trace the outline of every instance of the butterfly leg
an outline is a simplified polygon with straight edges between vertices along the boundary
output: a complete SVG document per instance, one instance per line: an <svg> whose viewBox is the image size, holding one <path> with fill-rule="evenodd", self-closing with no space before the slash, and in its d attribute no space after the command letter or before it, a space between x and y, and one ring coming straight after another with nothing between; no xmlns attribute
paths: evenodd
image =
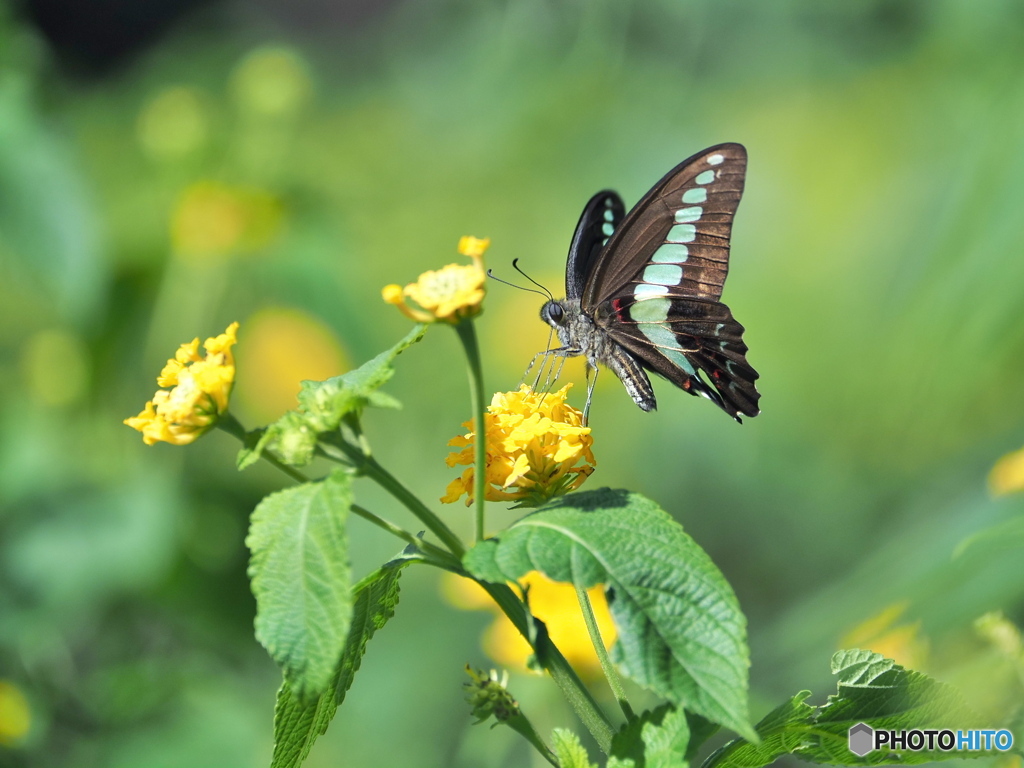
<svg viewBox="0 0 1024 768"><path fill-rule="evenodd" d="M545 390L550 391L560 378L566 359L565 357L560 357L557 362L552 358L552 364L549 370L548 377L545 382Z"/></svg>
<svg viewBox="0 0 1024 768"><path fill-rule="evenodd" d="M588 359L586 366L587 396L583 413L582 422L583 427L588 425L588 416L592 401L592 397L599 372L599 368L591 364ZM591 371L593 371L593 376L591 379Z"/></svg>
<svg viewBox="0 0 1024 768"><path fill-rule="evenodd" d="M538 358L548 355L550 353L546 351L544 352L540 352L534 355L524 372L519 383L521 385L526 382ZM538 375L538 381L539 379L539 374Z"/></svg>

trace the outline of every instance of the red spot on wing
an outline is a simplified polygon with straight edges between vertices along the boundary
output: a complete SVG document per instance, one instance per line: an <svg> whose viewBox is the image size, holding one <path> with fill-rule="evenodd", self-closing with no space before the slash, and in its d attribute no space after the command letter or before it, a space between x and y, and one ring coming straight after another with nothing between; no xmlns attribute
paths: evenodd
<svg viewBox="0 0 1024 768"><path fill-rule="evenodd" d="M620 320L624 319L623 312L622 314L623 306L622 307L623 300L620 298L616 298L611 301L612 308Z"/></svg>

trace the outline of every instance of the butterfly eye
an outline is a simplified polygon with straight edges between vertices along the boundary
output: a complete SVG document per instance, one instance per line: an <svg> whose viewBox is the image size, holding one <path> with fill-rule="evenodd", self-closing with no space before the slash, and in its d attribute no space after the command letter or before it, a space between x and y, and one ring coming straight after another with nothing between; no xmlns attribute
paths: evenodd
<svg viewBox="0 0 1024 768"><path fill-rule="evenodd" d="M554 325L560 325L564 318L564 311L561 305L555 302L548 302L542 309L542 314L547 322Z"/></svg>

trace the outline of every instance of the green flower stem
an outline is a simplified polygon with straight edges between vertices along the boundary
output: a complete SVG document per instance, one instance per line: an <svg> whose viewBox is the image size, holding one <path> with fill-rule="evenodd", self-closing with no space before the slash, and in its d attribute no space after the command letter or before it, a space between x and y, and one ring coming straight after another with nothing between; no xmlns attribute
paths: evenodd
<svg viewBox="0 0 1024 768"><path fill-rule="evenodd" d="M540 662L549 673L578 717L594 738L598 745L607 755L610 751L614 728L568 662L554 644L545 636L542 648L539 639L532 638L524 604L508 586L482 582L478 582L491 596L514 625L533 647Z"/></svg>
<svg viewBox="0 0 1024 768"><path fill-rule="evenodd" d="M354 503L349 509L356 515L403 540L451 567L459 567L459 563L450 553L424 541L410 532ZM262 458L298 482L307 483L313 481L308 476L278 459L272 452L265 450L260 454ZM231 413L224 413L217 424L218 427L245 442L246 430Z"/></svg>
<svg viewBox="0 0 1024 768"><path fill-rule="evenodd" d="M461 569L461 564L447 551L423 540L410 532L356 504L352 504L350 508L351 512L384 530L398 537L444 564L448 568Z"/></svg>
<svg viewBox="0 0 1024 768"><path fill-rule="evenodd" d="M475 529L476 540L481 541L485 534L486 456L485 407L483 376L479 346L472 318L464 318L455 327L464 348L469 367L469 377L475 439L474 444L475 451L474 470Z"/></svg>
<svg viewBox="0 0 1024 768"><path fill-rule="evenodd" d="M465 546L461 540L443 521L371 456L366 455L336 434L321 435L321 440L340 450L352 461L359 471L379 484L418 518L431 532L435 534L454 556L460 560L465 553Z"/></svg>
<svg viewBox="0 0 1024 768"><path fill-rule="evenodd" d="M600 633L590 598L586 590L578 585L574 585L586 626L602 669L609 685L628 721L635 717L632 707L629 703L617 673L612 664Z"/></svg>

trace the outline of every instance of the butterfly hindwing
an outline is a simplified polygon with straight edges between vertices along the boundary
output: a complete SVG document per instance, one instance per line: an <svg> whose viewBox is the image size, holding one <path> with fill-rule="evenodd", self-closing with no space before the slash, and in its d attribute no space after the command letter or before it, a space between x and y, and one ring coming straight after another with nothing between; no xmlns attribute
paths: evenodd
<svg viewBox="0 0 1024 768"><path fill-rule="evenodd" d="M624 202L615 191L605 190L594 195L587 203L576 227L569 251L566 270L566 296L570 299L581 299L587 274L623 219L625 212Z"/></svg>
<svg viewBox="0 0 1024 768"><path fill-rule="evenodd" d="M665 377L684 390L710 399L738 420L738 415L757 416L759 395L754 383L759 376L746 360L747 345L742 340L743 326L733 318L730 309L720 302L694 299L651 297L630 302L613 301L603 306L598 318L615 311L617 318L606 325L612 339L642 362L644 367Z"/></svg>
<svg viewBox="0 0 1024 768"><path fill-rule="evenodd" d="M715 300L720 297L727 273L732 222L743 190L747 160L745 148L741 144L729 143L715 146L693 156L674 168L628 213L599 257L590 263L582 298L584 311L588 311L602 302L625 292L630 283L644 291L665 294L670 287L683 296Z"/></svg>

